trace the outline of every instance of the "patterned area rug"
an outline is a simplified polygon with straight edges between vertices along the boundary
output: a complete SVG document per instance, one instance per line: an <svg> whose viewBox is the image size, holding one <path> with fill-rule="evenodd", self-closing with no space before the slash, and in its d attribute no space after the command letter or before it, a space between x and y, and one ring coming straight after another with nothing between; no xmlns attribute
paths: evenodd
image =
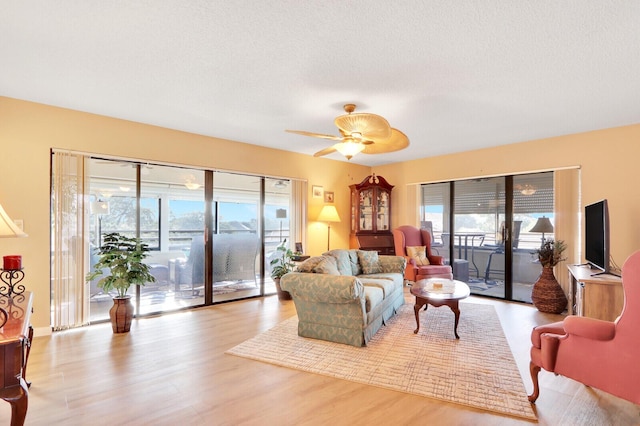
<svg viewBox="0 0 640 426"><path fill-rule="evenodd" d="M461 340L456 340L453 333L454 316L448 307L432 308L420 312L421 326L418 335L412 333L416 326L412 303L402 306L398 314L376 334L367 347L358 348L346 345L299 337L297 333L297 317L290 318L271 329L230 349L226 353L282 366L356 382L419 395L531 420L536 420L521 377L493 306L467 303L460 304L461 315L458 330Z"/></svg>

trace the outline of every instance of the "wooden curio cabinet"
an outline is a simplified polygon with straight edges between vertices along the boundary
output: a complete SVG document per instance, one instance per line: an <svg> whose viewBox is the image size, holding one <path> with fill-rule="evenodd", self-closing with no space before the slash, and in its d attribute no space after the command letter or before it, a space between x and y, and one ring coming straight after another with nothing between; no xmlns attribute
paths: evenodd
<svg viewBox="0 0 640 426"><path fill-rule="evenodd" d="M364 179L361 183L350 186L351 192L351 224L350 247L365 250L374 250L383 255L391 255L395 254L391 225L391 192L393 187L382 177L373 174Z"/></svg>

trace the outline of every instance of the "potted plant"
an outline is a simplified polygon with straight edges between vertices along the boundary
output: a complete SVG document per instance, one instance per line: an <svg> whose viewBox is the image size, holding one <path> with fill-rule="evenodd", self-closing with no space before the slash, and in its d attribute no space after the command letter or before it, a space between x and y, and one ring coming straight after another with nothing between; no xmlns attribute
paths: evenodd
<svg viewBox="0 0 640 426"><path fill-rule="evenodd" d="M559 314L564 311L567 304L567 300L566 295L554 276L553 269L558 263L564 260L563 253L567 248L563 240L546 240L535 252L542 267L541 275L533 286L532 295L533 304L542 312Z"/></svg>
<svg viewBox="0 0 640 426"><path fill-rule="evenodd" d="M101 278L97 285L106 293L115 290L117 295L113 297L114 304L109 313L114 333L129 332L134 309L131 298L127 293L131 285L144 285L148 282L155 282L155 278L150 272L148 265L142 262L148 255L148 245L142 242L138 238L128 237L118 233L109 233L104 235L104 241L101 247L96 250L100 260L94 265L94 270L86 275L86 280L90 281L104 274L108 271L109 275Z"/></svg>
<svg viewBox="0 0 640 426"><path fill-rule="evenodd" d="M293 251L286 246L286 239L276 247L276 257L271 260L270 264L272 268L271 275L275 283L279 300L291 300L291 296L287 291L283 291L280 286L280 281L281 277L288 273L294 271L295 265L292 258L296 255Z"/></svg>

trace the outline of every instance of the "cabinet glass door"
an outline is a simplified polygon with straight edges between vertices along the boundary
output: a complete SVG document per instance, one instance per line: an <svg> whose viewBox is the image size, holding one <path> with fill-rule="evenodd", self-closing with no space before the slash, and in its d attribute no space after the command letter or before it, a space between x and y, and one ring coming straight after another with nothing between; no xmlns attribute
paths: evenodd
<svg viewBox="0 0 640 426"><path fill-rule="evenodd" d="M378 231L382 231L389 230L390 223L389 222L390 219L389 214L389 192L382 190L380 190L377 197L377 217L376 228Z"/></svg>
<svg viewBox="0 0 640 426"><path fill-rule="evenodd" d="M363 231L369 231L373 230L373 190L371 189L361 190L360 197L360 219L361 223L360 230Z"/></svg>

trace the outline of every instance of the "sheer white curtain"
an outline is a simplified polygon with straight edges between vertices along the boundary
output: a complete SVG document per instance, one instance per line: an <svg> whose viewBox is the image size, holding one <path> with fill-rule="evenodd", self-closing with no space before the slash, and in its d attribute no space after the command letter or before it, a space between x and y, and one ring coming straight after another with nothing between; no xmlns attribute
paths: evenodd
<svg viewBox="0 0 640 426"><path fill-rule="evenodd" d="M306 231L307 201L307 181L291 180L291 214L290 227L291 243L302 242L302 246L306 249Z"/></svg>
<svg viewBox="0 0 640 426"><path fill-rule="evenodd" d="M564 254L566 261L559 264L556 268L555 272L556 278L563 288L569 299L572 307L571 293L570 282L566 266L566 264L579 263L581 255L580 236L581 223L580 190L580 169L574 168L572 169L558 170L554 172L554 208L555 224L554 235L556 240L563 240L566 244L567 248Z"/></svg>
<svg viewBox="0 0 640 426"><path fill-rule="evenodd" d="M51 204L52 214L51 285L52 317L51 321L54 331L81 326L89 323L89 298L85 296L88 289L83 276L88 269L88 260L89 246L85 231L88 218L88 180L85 171L88 161L87 157L71 153L54 151L52 162L52 195Z"/></svg>

